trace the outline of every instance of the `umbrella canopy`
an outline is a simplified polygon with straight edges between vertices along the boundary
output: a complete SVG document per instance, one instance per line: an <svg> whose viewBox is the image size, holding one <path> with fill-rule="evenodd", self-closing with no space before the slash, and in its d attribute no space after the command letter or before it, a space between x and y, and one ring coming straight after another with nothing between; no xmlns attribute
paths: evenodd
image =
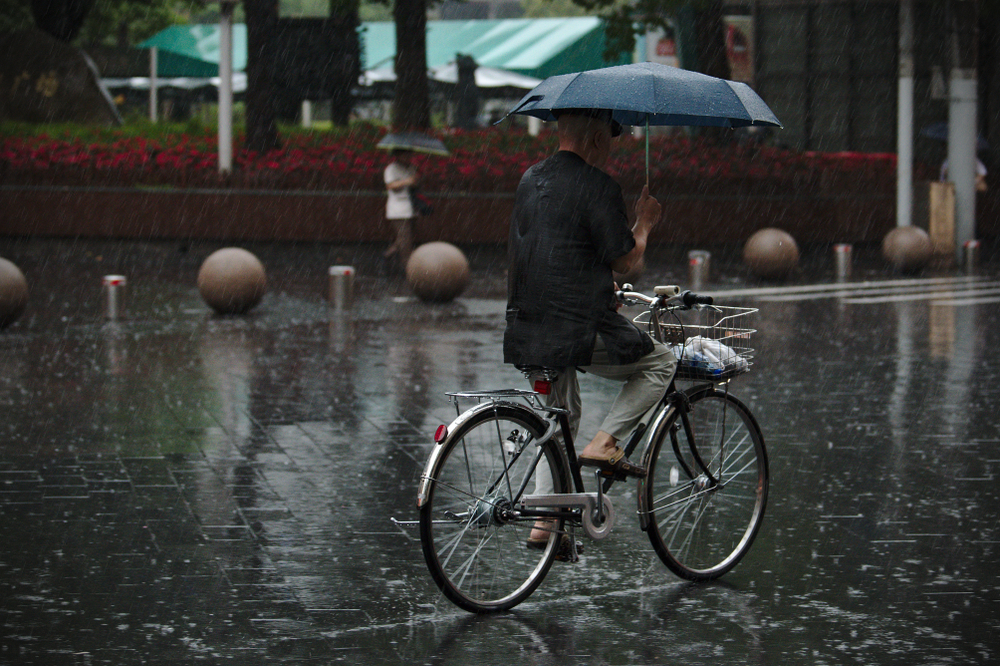
<svg viewBox="0 0 1000 666"><path fill-rule="evenodd" d="M548 121L556 119L555 110L579 108L612 110L612 119L623 125L670 125L732 127L757 126L782 126L775 115L759 96L747 85L656 63L643 62L550 77L530 91L508 114L530 115Z"/></svg>
<svg viewBox="0 0 1000 666"><path fill-rule="evenodd" d="M388 150L406 150L419 153L442 156L446 156L450 154L444 143L435 137L419 132L402 132L388 134L377 144L377 148Z"/></svg>

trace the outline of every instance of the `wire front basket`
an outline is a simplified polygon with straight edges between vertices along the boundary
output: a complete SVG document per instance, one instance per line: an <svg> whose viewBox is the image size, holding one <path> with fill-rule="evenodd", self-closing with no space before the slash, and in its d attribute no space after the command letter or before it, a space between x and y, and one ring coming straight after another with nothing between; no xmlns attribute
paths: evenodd
<svg viewBox="0 0 1000 666"><path fill-rule="evenodd" d="M751 346L751 336L757 331L750 326L758 309L726 306L708 306L698 310L662 310L658 311L659 327L659 336L652 330L653 320L651 311L645 311L633 320L637 324L646 326L651 335L671 347L679 361L676 378L682 380L705 381L725 381L748 372L754 357L754 350Z"/></svg>

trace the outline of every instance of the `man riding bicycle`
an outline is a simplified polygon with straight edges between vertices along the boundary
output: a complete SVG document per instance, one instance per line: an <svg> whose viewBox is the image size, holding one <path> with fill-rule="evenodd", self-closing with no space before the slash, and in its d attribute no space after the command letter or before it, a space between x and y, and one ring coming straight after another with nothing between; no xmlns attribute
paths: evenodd
<svg viewBox="0 0 1000 666"><path fill-rule="evenodd" d="M599 431L579 455L581 465L595 467L608 476L645 476L646 470L628 460L618 442L634 428L643 414L661 398L671 382L678 363L667 346L656 342L617 311L613 273L626 273L643 257L649 234L661 218L661 207L645 186L635 206L636 224L630 228L621 187L602 170L610 154L612 139L622 132L607 110L567 109L558 113L559 152L526 170L518 187L510 225L507 323L504 338L504 360L519 367L556 368L559 372L544 403L570 410L570 426L575 439L582 408L576 369L624 383ZM545 547L551 527L541 520L529 536L529 546ZM552 492L551 488L535 488L537 494ZM539 480L551 475L537 474Z"/></svg>

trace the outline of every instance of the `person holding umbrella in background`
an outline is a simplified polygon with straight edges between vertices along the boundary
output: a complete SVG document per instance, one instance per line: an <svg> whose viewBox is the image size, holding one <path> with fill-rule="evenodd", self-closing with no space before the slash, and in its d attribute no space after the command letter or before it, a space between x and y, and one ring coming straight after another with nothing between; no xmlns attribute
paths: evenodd
<svg viewBox="0 0 1000 666"><path fill-rule="evenodd" d="M389 258L396 254L405 268L413 249L415 212L410 191L419 183L419 176L412 162L412 152L404 149L393 149L392 153L393 161L384 169L384 179L387 192L386 217L394 229L394 241L384 253L384 257Z"/></svg>
<svg viewBox="0 0 1000 666"><path fill-rule="evenodd" d="M387 191L386 217L394 228L395 237L393 242L383 255L387 258L397 255L404 270L414 246L415 218L419 215L431 214L433 208L416 192L420 177L412 159L415 153L445 157L450 154L443 142L435 137L419 132L410 131L389 133L377 144L377 148L390 151L392 160L383 172L384 180Z"/></svg>

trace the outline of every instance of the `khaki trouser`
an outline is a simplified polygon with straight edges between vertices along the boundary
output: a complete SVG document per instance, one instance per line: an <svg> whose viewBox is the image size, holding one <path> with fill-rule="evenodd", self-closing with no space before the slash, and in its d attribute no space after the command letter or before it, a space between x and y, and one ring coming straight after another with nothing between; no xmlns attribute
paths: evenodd
<svg viewBox="0 0 1000 666"><path fill-rule="evenodd" d="M642 417L664 395L675 373L677 361L668 346L658 342L654 342L654 350L634 363L623 365L611 365L608 360L608 355L602 340L598 335L591 365L581 368L585 373L624 383L600 429L611 435L620 442L631 433ZM570 429L575 443L577 438L582 411L582 407L577 370L569 367L553 382L550 394L542 397L545 406L558 406L569 410ZM535 494L545 494L553 492L552 481L544 457L539 465L536 477ZM562 436L557 434L554 439L561 442ZM528 378L532 383L541 376Z"/></svg>

